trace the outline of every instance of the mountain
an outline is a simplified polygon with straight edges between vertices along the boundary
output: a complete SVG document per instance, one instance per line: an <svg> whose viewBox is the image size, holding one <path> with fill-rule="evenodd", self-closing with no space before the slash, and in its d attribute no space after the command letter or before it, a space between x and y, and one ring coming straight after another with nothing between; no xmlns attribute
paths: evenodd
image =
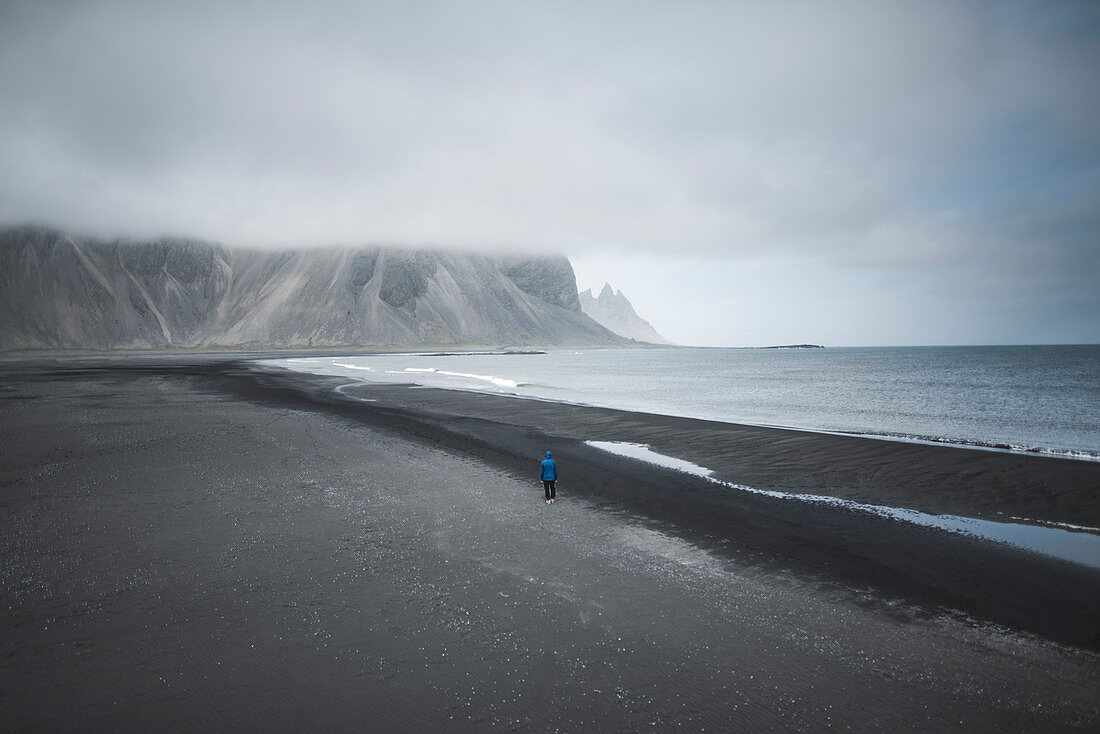
<svg viewBox="0 0 1100 734"><path fill-rule="evenodd" d="M266 251L232 248L193 240L165 239L150 242L104 241L69 235L50 229L24 227L0 231L0 351L37 349L270 348L389 345L519 346L524 345L610 345L626 343L581 312L573 271L566 257L524 258L378 248L342 248Z"/></svg>
<svg viewBox="0 0 1100 734"><path fill-rule="evenodd" d="M642 342L658 344L671 344L658 334L649 322L638 316L630 302L620 291L614 292L606 282L598 297L593 297L590 289L579 294L580 307L585 314L611 331L624 337Z"/></svg>

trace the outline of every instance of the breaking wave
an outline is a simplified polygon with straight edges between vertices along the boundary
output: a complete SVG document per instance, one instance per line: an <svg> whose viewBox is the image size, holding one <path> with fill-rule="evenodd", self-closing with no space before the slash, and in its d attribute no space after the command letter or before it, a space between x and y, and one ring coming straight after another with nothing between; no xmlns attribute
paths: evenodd
<svg viewBox="0 0 1100 734"><path fill-rule="evenodd" d="M510 379L488 375L440 370L433 368L422 368L406 367L403 372L410 373L425 373L489 383L499 387L511 388L515 388L527 385L527 383L518 382Z"/></svg>
<svg viewBox="0 0 1100 734"><path fill-rule="evenodd" d="M367 366L363 366L346 363L337 362L333 361L332 364L333 366L347 369L367 371L373 371L371 367Z"/></svg>

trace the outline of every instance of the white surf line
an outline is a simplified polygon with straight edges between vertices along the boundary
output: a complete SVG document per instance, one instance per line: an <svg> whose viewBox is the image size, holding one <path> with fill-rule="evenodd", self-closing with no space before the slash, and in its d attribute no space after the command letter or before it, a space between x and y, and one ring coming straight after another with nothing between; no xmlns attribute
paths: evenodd
<svg viewBox="0 0 1100 734"><path fill-rule="evenodd" d="M1055 521L1043 520L1018 516L1011 516L1010 519L1031 523L1037 523L1049 527L1062 528L1074 531L1100 534L1100 528L1079 525Z"/></svg>
<svg viewBox="0 0 1100 734"><path fill-rule="evenodd" d="M349 395L344 392L345 388L360 386L367 384L365 380L338 386L333 389L343 396L350 399L362 402L377 402L375 399L365 398Z"/></svg>
<svg viewBox="0 0 1100 734"><path fill-rule="evenodd" d="M358 370L365 371L373 371L372 367L366 366L362 366L339 362L333 361L332 364L334 367L338 367L346 369Z"/></svg>
<svg viewBox="0 0 1100 734"><path fill-rule="evenodd" d="M502 387L518 387L522 384L510 379L488 375L441 370L434 368L428 368L406 367L403 372L410 373L417 373L429 375L440 375L444 376L470 379L490 383ZM399 374L394 371L387 371L388 374Z"/></svg>
<svg viewBox="0 0 1100 734"><path fill-rule="evenodd" d="M1100 454L1074 449L1059 449L1018 444L1003 443L995 445L987 443L944 437L932 437L883 433L877 433L873 431L846 431L838 429L812 429L777 425L755 424L765 427L851 437L932 446L941 446L990 452L1096 462L1100 461Z"/></svg>
<svg viewBox="0 0 1100 734"><path fill-rule="evenodd" d="M714 483L734 489L776 498L837 506L890 518L919 525L1008 544L1031 551L1094 568L1100 568L1100 534L1095 534L1095 529L1084 528L1074 531L1059 528L1000 522L949 515L935 515L909 509L866 504L840 498L760 489L715 479L712 470L687 461L655 452L645 445L624 442L586 441L586 445L603 451L698 476Z"/></svg>

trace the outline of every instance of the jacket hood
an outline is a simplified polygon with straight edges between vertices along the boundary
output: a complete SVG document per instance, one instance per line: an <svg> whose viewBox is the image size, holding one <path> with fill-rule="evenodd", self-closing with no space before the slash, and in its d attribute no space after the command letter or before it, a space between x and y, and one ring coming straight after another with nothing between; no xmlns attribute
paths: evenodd
<svg viewBox="0 0 1100 734"><path fill-rule="evenodd" d="M546 459L550 459L551 457L551 451L547 451L545 457Z"/></svg>

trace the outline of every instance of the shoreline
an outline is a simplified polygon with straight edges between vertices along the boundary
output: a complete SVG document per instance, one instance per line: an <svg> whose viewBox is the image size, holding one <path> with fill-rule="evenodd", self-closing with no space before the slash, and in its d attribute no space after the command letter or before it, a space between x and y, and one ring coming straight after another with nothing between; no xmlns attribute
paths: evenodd
<svg viewBox="0 0 1100 734"><path fill-rule="evenodd" d="M884 433L846 431L718 419L675 413L654 413L643 410L553 399L546 397L460 387L442 388L422 385L414 382L381 382L363 378L339 387L371 386L384 387L409 387L450 392L461 392L517 400L622 412L721 424L733 427L768 429L900 443L934 446L1075 461L1100 463L1100 453L1091 453L1080 450L1043 447L1017 446L946 438L888 434ZM279 365L270 366L306 375L354 379L349 376L330 375L297 370ZM433 353L433 356L453 356L448 353ZM260 364L266 360L254 360Z"/></svg>
<svg viewBox="0 0 1100 734"><path fill-rule="evenodd" d="M1097 532L1100 527L1100 502L1092 492L1100 487L1100 461L1069 456L859 434L720 421L462 389L424 387L411 383L376 383L360 380L339 385L339 392L346 398L482 419L556 431L571 440L601 440L643 444L669 456L711 469L717 478L770 491L820 495L942 514L951 514L1005 522L1014 521ZM979 484L1001 483L1002 487L984 497L965 485L974 479ZM1059 482L1061 496L1053 497L1051 484ZM678 440L677 435L691 435L700 441ZM780 465L772 471L766 464ZM347 377L332 377L341 383Z"/></svg>
<svg viewBox="0 0 1100 734"><path fill-rule="evenodd" d="M416 377L403 378L399 373L403 365L391 360L382 360L382 366L372 366L372 360L364 359L353 364L342 364L333 358L331 371L327 366L314 367L307 358L304 364L294 365L295 359L272 359L272 364L311 374L343 375L351 379L361 378L375 384L404 384L413 380L425 388L475 392L500 397L644 413L758 428L767 428L899 442L1058 458L1067 460L1100 462L1100 455L1089 436L1081 430L1051 434L1042 432L1030 433L1019 426L1000 428L980 421L951 428L945 423L938 427L919 421L902 429L874 417L868 421L834 412L821 415L789 406L787 418L759 411L747 415L734 403L719 411L708 403L689 399L676 403L635 400L631 392L614 391L600 397L588 390L569 399L562 398L560 389L547 389L552 385L568 384L566 374L557 374L558 381L536 373L513 372L501 366L498 378L489 362L479 362L476 368L470 364L455 373L434 362L425 363L440 369L406 369L411 372L437 372L450 378ZM454 384L451 378L470 378L456 381L462 385ZM981 405L972 408L980 414ZM415 356L452 356L432 354ZM482 384L492 382L496 387Z"/></svg>

